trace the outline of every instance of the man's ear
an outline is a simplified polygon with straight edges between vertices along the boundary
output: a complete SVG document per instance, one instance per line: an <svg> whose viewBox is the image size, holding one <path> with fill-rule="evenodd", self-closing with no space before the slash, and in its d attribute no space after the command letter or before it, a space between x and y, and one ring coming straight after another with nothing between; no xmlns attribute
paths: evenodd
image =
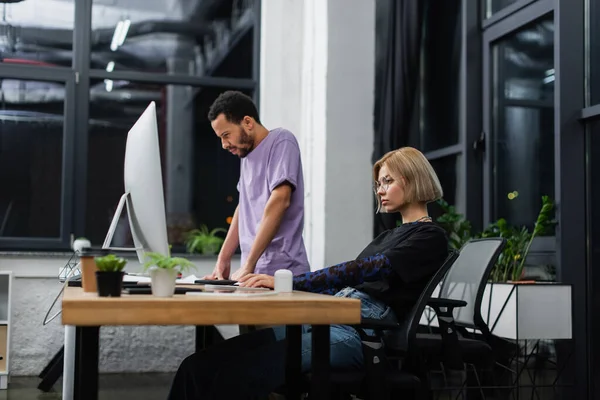
<svg viewBox="0 0 600 400"><path fill-rule="evenodd" d="M245 116L242 121L242 123L248 130L252 130L254 127L254 119L252 118L253 117Z"/></svg>

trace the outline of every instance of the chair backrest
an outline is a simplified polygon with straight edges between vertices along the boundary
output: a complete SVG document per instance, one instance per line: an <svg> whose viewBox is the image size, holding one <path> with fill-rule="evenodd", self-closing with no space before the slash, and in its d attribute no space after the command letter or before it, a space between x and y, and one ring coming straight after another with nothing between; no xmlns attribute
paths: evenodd
<svg viewBox="0 0 600 400"><path fill-rule="evenodd" d="M431 297L434 291L438 286L459 255L457 251L452 250L440 268L427 284L414 306L404 320L400 322L402 328L389 333L385 341L389 344L393 343L393 349L407 352L412 346L412 341L415 339L420 320L428 301Z"/></svg>
<svg viewBox="0 0 600 400"><path fill-rule="evenodd" d="M452 265L442 283L440 290L439 297L448 299L461 300L466 302L468 306L456 308L454 312L455 323L459 326L479 329L485 333L489 333L487 326L481 315L481 305L486 285L492 270L498 259L506 243L505 238L485 238L469 240L461 249L458 257Z"/></svg>

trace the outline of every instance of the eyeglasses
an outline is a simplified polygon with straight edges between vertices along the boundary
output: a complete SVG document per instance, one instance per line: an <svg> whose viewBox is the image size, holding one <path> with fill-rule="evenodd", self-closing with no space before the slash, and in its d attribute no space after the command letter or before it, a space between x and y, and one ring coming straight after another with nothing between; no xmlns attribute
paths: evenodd
<svg viewBox="0 0 600 400"><path fill-rule="evenodd" d="M374 182L373 187L373 189L377 194L382 188L383 192L387 192L389 185L394 182L394 179L387 177L383 177L380 182L378 181Z"/></svg>

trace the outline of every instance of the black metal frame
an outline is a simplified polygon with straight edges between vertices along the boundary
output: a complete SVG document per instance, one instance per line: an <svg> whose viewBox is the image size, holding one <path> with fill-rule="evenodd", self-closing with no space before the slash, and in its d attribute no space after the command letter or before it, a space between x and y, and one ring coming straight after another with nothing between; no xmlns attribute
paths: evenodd
<svg viewBox="0 0 600 400"><path fill-rule="evenodd" d="M483 76L484 129L489 133L491 126L491 108L492 92L490 46L496 40L551 12L554 13L555 29L555 199L557 206L557 244L558 280L573 285L573 333L575 346L573 366L569 371L578 378L573 397L582 399L593 398L590 388L589 356L587 352L591 338L588 322L597 313L589 302L586 262L585 165L585 138L583 125L578 122L579 118L599 118L600 106L585 107L584 82L585 59L583 22L584 18L584 0L531 1L524 0L514 4L514 9L508 10L504 16L498 14L484 22L483 45ZM489 222L491 206L490 175L484 180L484 221ZM484 171L489 174L493 159L487 153Z"/></svg>
<svg viewBox="0 0 600 400"><path fill-rule="evenodd" d="M554 1L548 0L540 0L520 9L518 13L511 14L511 17L499 21L484 31L482 43L483 63L483 82L482 86L483 94L483 131L488 145L485 152L483 164L483 220L486 225L493 221L495 203L493 195L497 191L491 189L495 182L492 172L496 157L492 146L493 132L498 131L492 126L494 122L492 117L499 106L493 104L494 90L497 85L495 78L502 71L495 71L492 54L495 42L519 30L524 26L553 12L554 6Z"/></svg>
<svg viewBox="0 0 600 400"><path fill-rule="evenodd" d="M598 113L584 120L586 124L585 128L587 169L586 174L586 219L588 223L586 227L587 247L586 251L587 259L587 293L586 298L588 306L586 318L587 324L586 328L588 349L588 378L590 398L600 389L599 382L600 370L599 351L600 343L592 339L600 333L600 325L598 321L598 307L593 307L598 304L600 281L599 274L594 271L594 266L598 261L598 256L594 249L593 241L598 239L594 227L598 225L597 206L597 190L593 190L593 185L598 178L593 177L597 173L594 169L598 163L595 159L597 153L598 139L594 135L599 135L598 124Z"/></svg>
<svg viewBox="0 0 600 400"><path fill-rule="evenodd" d="M572 284L574 289L573 304L573 330L575 349L573 367L570 371L577 379L573 398L585 399L596 397L590 392L589 365L590 356L588 351L591 338L588 319L596 317L593 309L594 305L588 302L589 295L587 291L586 219L585 152L585 133L584 126L578 122L578 117L585 106L584 75L585 68L583 23L585 17L583 0L557 0L555 8L555 137L555 179L558 227L557 225L557 243L558 279L566 283Z"/></svg>
<svg viewBox="0 0 600 400"><path fill-rule="evenodd" d="M483 229L482 178L482 159L485 143L480 141L482 134L482 94L481 89L482 77L482 49L481 45L480 16L481 1L477 1L475 5L472 0L462 0L462 32L463 38L461 58L461 73L460 100L461 104L459 121L461 142L463 149L463 156L461 160L461 171L464 175L464 196L466 208L465 215L475 229Z"/></svg>
<svg viewBox="0 0 600 400"><path fill-rule="evenodd" d="M490 26L499 21L508 17L536 0L519 0L513 3L494 13L488 18L485 17L486 10L482 6L482 11L481 15L483 19L482 22L482 28L485 29Z"/></svg>
<svg viewBox="0 0 600 400"><path fill-rule="evenodd" d="M248 79L204 76L199 77L177 74L163 74L128 71L117 71L111 72L90 68L90 50L93 0L79 0L74 2L75 10L73 37L73 56L72 67L52 67L15 65L0 63L0 78L23 79L66 83L63 143L63 160L60 238L0 237L0 249L23 250L44 250L69 249L72 236L82 236L85 231L85 224L87 185L87 163L90 79L119 79L138 82L146 82L207 87L224 87L234 89L253 89L254 97L258 108L259 93L260 45L260 0L255 0L255 20L253 26L253 55L252 78Z"/></svg>
<svg viewBox="0 0 600 400"><path fill-rule="evenodd" d="M73 159L72 161L74 131L73 126L76 111L75 92L76 83L74 74L65 68L48 68L47 74L40 74L38 67L15 65L0 65L0 79L20 79L51 82L61 83L65 85L64 117L63 123L62 150L63 154L61 184L61 203L60 236L56 238L32 238L28 240L14 237L0 238L0 243L7 245L14 249L29 249L33 247L54 248L68 247L69 239L69 233L72 223L72 215L71 211L72 206L73 180L70 174L73 169Z"/></svg>
<svg viewBox="0 0 600 400"><path fill-rule="evenodd" d="M460 60L459 77L461 83L459 87L459 132L458 143L427 152L424 154L428 160L432 161L451 156L459 156L459 175L463 178L462 191L455 193L465 206L465 210L460 210L471 223L474 229L482 228L482 204L481 195L482 189L481 150L476 143L481 135L481 112L482 108L481 97L481 34L480 30L482 10L481 1L461 0L461 33L462 39Z"/></svg>

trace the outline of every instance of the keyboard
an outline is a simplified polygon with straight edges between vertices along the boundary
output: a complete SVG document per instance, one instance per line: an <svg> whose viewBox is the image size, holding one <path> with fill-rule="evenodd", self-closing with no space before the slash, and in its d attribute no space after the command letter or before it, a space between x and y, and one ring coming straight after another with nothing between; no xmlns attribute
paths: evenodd
<svg viewBox="0 0 600 400"><path fill-rule="evenodd" d="M124 288L123 292L131 295L140 294L140 295L145 294L152 294L151 287L128 287ZM203 290L199 288L192 288L176 287L174 294L185 294L189 292L202 292Z"/></svg>
<svg viewBox="0 0 600 400"><path fill-rule="evenodd" d="M195 280L196 285L197 284L212 285L233 285L238 282L235 280L227 280L223 279L219 280L204 280L200 279L202 280Z"/></svg>

